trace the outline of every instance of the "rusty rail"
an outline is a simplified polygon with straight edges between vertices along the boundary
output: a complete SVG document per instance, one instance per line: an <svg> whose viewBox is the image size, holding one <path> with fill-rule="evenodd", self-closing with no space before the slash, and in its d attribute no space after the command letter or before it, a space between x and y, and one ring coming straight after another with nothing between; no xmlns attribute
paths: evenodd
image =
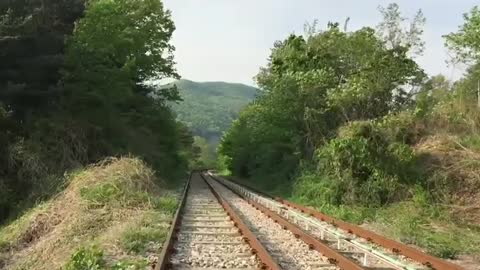
<svg viewBox="0 0 480 270"><path fill-rule="evenodd" d="M232 208L229 203L220 196L206 179L202 173L200 173L201 178L203 179L219 202L233 221L235 226L239 229L239 231L243 236L245 241L249 244L252 249L252 252L257 256L261 263L261 269L274 270L280 270L280 267L270 255L268 252L259 241L246 225L242 221Z"/></svg>
<svg viewBox="0 0 480 270"><path fill-rule="evenodd" d="M320 220L331 224L350 233L391 250L392 252L403 255L428 267L435 270L463 270L460 266L454 264L427 254L423 252L399 242L386 238L385 237L352 224L333 218L318 211L286 200L281 198L274 198L271 196L239 182L231 178L228 178L229 181L244 187L264 196L268 198L273 199L285 205L310 215Z"/></svg>
<svg viewBox="0 0 480 270"><path fill-rule="evenodd" d="M310 246L308 247L319 252L329 259L329 262L336 265L345 270L362 270L367 269L357 264L314 237L297 226L291 223L273 211L254 201L246 197L222 183L214 178L213 179L227 188L245 200L251 205L266 215L284 228L292 232L296 238L300 239Z"/></svg>
<svg viewBox="0 0 480 270"><path fill-rule="evenodd" d="M276 200L288 206L296 209L304 213L306 213L318 219L329 223L348 232L384 247L392 250L394 253L401 254L425 265L426 266L436 270L461 270L461 267L454 264L429 255L399 242L389 239L360 227L328 216L320 212L277 197Z"/></svg>
<svg viewBox="0 0 480 270"><path fill-rule="evenodd" d="M166 270L170 267L169 263L171 254L175 251L173 247L175 239L175 235L178 230L180 223L180 215L183 210L186 200L186 195L189 189L192 176L193 172L191 172L188 180L182 192L180 203L177 209L171 222L171 225L161 252L158 259L157 263L153 269L158 270Z"/></svg>

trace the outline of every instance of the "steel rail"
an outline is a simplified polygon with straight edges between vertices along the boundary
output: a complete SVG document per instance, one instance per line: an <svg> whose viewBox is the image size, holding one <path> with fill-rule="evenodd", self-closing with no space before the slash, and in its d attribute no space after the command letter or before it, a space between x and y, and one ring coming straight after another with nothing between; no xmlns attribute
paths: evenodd
<svg viewBox="0 0 480 270"><path fill-rule="evenodd" d="M435 270L463 270L460 266L454 264L435 257L411 247L362 228L356 225L351 224L331 217L313 209L300 205L278 197L275 198L263 192L254 189L233 179L228 178L229 181L243 187L251 190L273 200L290 207L296 209L301 212L309 215L321 221L326 222L347 232L391 250L394 253L403 255L428 267ZM216 178L210 174L214 179Z"/></svg>
<svg viewBox="0 0 480 270"><path fill-rule="evenodd" d="M207 180L201 172L200 174L201 178L203 179L213 194L217 199L229 216L234 223L234 226L238 228L240 234L242 234L244 239L247 243L252 249L252 253L255 254L261 263L261 269L272 270L280 270L280 267L271 256L256 237L250 230L243 222L233 209L229 203L220 195L217 192L211 184Z"/></svg>
<svg viewBox="0 0 480 270"><path fill-rule="evenodd" d="M169 269L170 265L170 257L174 250L173 246L175 240L175 236L178 230L180 223L180 215L185 205L188 190L189 190L191 180L193 172L191 172L188 180L181 194L180 203L178 207L170 224L171 224L170 228L165 241L161 252L158 259L157 263L154 268L156 270L165 270Z"/></svg>
<svg viewBox="0 0 480 270"><path fill-rule="evenodd" d="M401 254L430 268L437 270L461 270L461 267L454 264L429 255L425 253L401 243L387 238L357 226L328 216L320 212L283 199L277 198L278 201L288 206L321 220L329 223L352 234L384 247L391 249L393 253Z"/></svg>
<svg viewBox="0 0 480 270"><path fill-rule="evenodd" d="M212 177L215 181L219 183L242 198L255 208L260 211L266 215L284 228L292 232L296 238L298 238L305 242L310 248L316 250L329 259L329 262L336 265L345 270L363 270L367 269L357 264L348 258L339 253L338 252L295 225L290 222L273 211L267 208L255 201L247 197L226 185L222 182Z"/></svg>
<svg viewBox="0 0 480 270"><path fill-rule="evenodd" d="M387 255L374 249L370 246L364 244L345 235L337 229L330 228L322 224L318 221L295 210L290 209L286 207L281 203L263 196L258 195L242 186L229 181L225 181L223 178L218 181L220 181L234 189L238 189L238 191L244 194L244 195L274 211L275 211L286 219L292 221L300 227L304 226L307 232L314 228L319 230L320 234L320 240L324 240L326 235L327 234L337 239L337 246L338 248L343 245L348 246L360 251L363 255L362 265L366 267L368 266L368 258L371 257L382 261L395 269L404 270L415 270L419 269L394 259ZM318 235L314 237L318 239Z"/></svg>

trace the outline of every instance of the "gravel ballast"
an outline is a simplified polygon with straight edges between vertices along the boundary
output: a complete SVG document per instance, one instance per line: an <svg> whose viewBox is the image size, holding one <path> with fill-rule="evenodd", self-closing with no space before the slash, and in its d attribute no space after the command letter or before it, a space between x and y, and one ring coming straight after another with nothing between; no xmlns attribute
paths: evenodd
<svg viewBox="0 0 480 270"><path fill-rule="evenodd" d="M214 180L208 178L207 180L224 199L229 202L232 207L244 222L257 237L267 250L283 269L338 269L337 267L329 263L327 258L318 252L309 248L307 244L296 238L290 231L285 230L271 219L234 193L226 188L222 185Z"/></svg>
<svg viewBox="0 0 480 270"><path fill-rule="evenodd" d="M174 267L179 269L198 268L207 268L212 269L216 268L237 269L256 269L259 263L255 255L252 254L250 246L243 241L241 235L208 187L198 174L194 174L190 183L190 188L188 192L180 227L174 247L176 251L170 260Z"/></svg>

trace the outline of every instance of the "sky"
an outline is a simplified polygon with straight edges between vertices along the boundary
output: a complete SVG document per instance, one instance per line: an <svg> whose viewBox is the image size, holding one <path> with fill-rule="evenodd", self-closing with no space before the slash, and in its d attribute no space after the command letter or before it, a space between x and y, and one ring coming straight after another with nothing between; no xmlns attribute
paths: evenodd
<svg viewBox="0 0 480 270"><path fill-rule="evenodd" d="M355 30L365 26L376 26L381 20L378 5L386 6L392 1L370 0L253 0L163 0L167 9L171 10L176 27L172 42L176 48L175 55L176 67L182 78L197 81L225 81L255 85L253 78L258 72L260 67L265 66L274 42L285 39L290 33L303 34L304 24L317 19L321 28L325 29L328 22L338 22L342 25L346 18L349 17L348 30ZM463 14L467 12L474 6L479 4L478 0L396 0L404 16L410 18L421 8L427 20L423 37L426 44L426 49L423 55L415 59L429 75L444 74L450 79L458 79L462 75L463 67L447 66L448 51L444 46L443 35L456 31L463 22Z"/></svg>

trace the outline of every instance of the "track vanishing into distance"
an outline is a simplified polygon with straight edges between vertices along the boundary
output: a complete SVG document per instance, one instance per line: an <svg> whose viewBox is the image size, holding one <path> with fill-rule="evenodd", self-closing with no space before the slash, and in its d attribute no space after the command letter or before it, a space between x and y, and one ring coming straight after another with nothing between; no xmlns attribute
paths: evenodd
<svg viewBox="0 0 480 270"><path fill-rule="evenodd" d="M276 199L232 181L216 176L209 172L193 172L182 193L179 207L175 215L163 250L156 267L157 270L174 269L294 269L304 269L386 270L393 269L422 270L426 269L449 270L463 269L456 265L429 255L405 245L386 238L357 226L334 219L314 210L280 199Z"/></svg>

